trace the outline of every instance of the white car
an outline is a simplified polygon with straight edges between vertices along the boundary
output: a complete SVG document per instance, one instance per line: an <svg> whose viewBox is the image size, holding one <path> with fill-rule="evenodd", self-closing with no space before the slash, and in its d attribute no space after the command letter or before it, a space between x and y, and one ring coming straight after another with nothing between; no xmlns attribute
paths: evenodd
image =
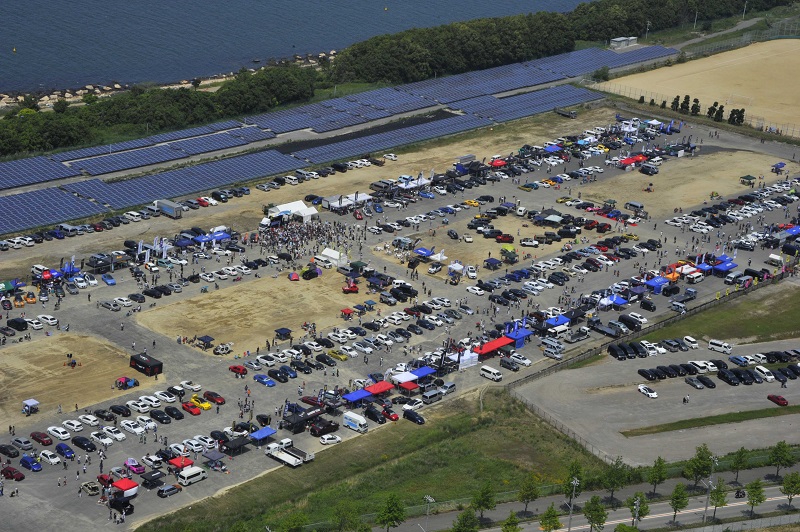
<svg viewBox="0 0 800 532"><path fill-rule="evenodd" d="M126 439L126 436L120 431L117 428L109 426L105 426L102 430L108 437L113 439L117 441L122 441Z"/></svg>
<svg viewBox="0 0 800 532"><path fill-rule="evenodd" d="M176 402L177 398L172 393L165 391L158 391L153 394L156 398L165 403L171 403Z"/></svg>
<svg viewBox="0 0 800 532"><path fill-rule="evenodd" d="M122 428L126 431L138 436L145 433L144 428L135 421L131 420L123 420L120 424Z"/></svg>
<svg viewBox="0 0 800 532"><path fill-rule="evenodd" d="M150 407L146 404L140 401L132 400L125 403L130 409L139 413L146 413L150 411Z"/></svg>
<svg viewBox="0 0 800 532"><path fill-rule="evenodd" d="M337 435L333 434L328 434L321 436L319 440L322 445L332 445L337 444L341 442L341 437Z"/></svg>
<svg viewBox="0 0 800 532"><path fill-rule="evenodd" d="M58 319L50 315L38 315L37 318L40 321L47 324L48 325L55 326L59 324Z"/></svg>
<svg viewBox="0 0 800 532"><path fill-rule="evenodd" d="M633 246L633 248L634 250L645 255L650 252L649 251L647 248L646 248L638 244L637 244Z"/></svg>
<svg viewBox="0 0 800 532"><path fill-rule="evenodd" d="M212 272L212 273L216 279L220 280L224 280L228 279L228 275L223 271L219 270L220 271L216 271Z"/></svg>
<svg viewBox="0 0 800 532"><path fill-rule="evenodd" d="M469 292L476 295L481 296L485 294L484 290L476 286L469 286L465 289Z"/></svg>
<svg viewBox="0 0 800 532"><path fill-rule="evenodd" d="M345 345L341 345L339 349L344 353L348 355L351 358L356 358L358 355L357 351L353 348L353 347Z"/></svg>
<svg viewBox="0 0 800 532"><path fill-rule="evenodd" d="M352 347L357 350L367 355L372 353L373 351L372 347L371 347L365 342L355 342Z"/></svg>
<svg viewBox="0 0 800 532"><path fill-rule="evenodd" d="M643 384L639 384L641 385L638 385L638 391L643 394L650 398L657 398L658 396L657 392L647 386Z"/></svg>
<svg viewBox="0 0 800 532"><path fill-rule="evenodd" d="M572 270L577 273L582 274L588 274L589 272L588 270L584 268L579 265L574 265L576 266L572 266Z"/></svg>
<svg viewBox="0 0 800 532"><path fill-rule="evenodd" d="M189 380L185 381L181 381L180 384L184 389L186 389L190 390L194 392L198 392L202 389L201 385L193 383L193 381Z"/></svg>
<svg viewBox="0 0 800 532"><path fill-rule="evenodd" d="M437 326L442 326L445 324L444 323L438 316L430 314L432 315L426 315L425 319L433 323Z"/></svg>
<svg viewBox="0 0 800 532"><path fill-rule="evenodd" d="M90 286L98 286L98 282L94 275L88 273L84 275L84 278L86 282Z"/></svg>
<svg viewBox="0 0 800 532"><path fill-rule="evenodd" d="M442 305L437 302L438 301L432 300L428 300L423 302L423 304L435 310L440 310L442 309Z"/></svg>
<svg viewBox="0 0 800 532"><path fill-rule="evenodd" d="M538 241L532 238L523 238L519 242L521 246L526 247L538 247L539 243Z"/></svg>
<svg viewBox="0 0 800 532"><path fill-rule="evenodd" d="M398 315L394 314L393 314L386 317L386 320L393 325L399 325L401 324L403 320Z"/></svg>
<svg viewBox="0 0 800 532"><path fill-rule="evenodd" d="M73 281L78 288L83 289L87 288L89 286L86 282L83 277L77 276L73 278Z"/></svg>
<svg viewBox="0 0 800 532"><path fill-rule="evenodd" d="M184 265L184 266L188 265L188 261L186 259L182 259L173 257L168 257L167 260L171 263L175 265Z"/></svg>
<svg viewBox="0 0 800 532"><path fill-rule="evenodd" d="M47 428L47 433L56 439L61 440L68 440L71 436L69 432L65 429L61 427L55 426L51 426Z"/></svg>
<svg viewBox="0 0 800 532"><path fill-rule="evenodd" d="M642 325L648 323L648 319L640 314L633 312L632 312L628 315L632 318L637 321Z"/></svg>
<svg viewBox="0 0 800 532"><path fill-rule="evenodd" d="M80 422L89 426L99 426L99 419L92 415L88 414L82 414L78 418Z"/></svg>
<svg viewBox="0 0 800 532"><path fill-rule="evenodd" d="M203 273L201 274L200 275L201 279L207 282L214 282L214 276L210 273Z"/></svg>
<svg viewBox="0 0 800 532"><path fill-rule="evenodd" d="M239 272L237 271L235 267L234 267L227 266L222 268L222 272L227 275L230 276L238 276Z"/></svg>
<svg viewBox="0 0 800 532"><path fill-rule="evenodd" d="M205 446L199 442L193 439L187 439L182 442L184 446L188 449L193 452L197 452L201 453L206 450Z"/></svg>
<svg viewBox="0 0 800 532"><path fill-rule="evenodd" d="M233 253L229 250L217 247L214 247L209 250L210 254L214 255L229 256Z"/></svg>
<svg viewBox="0 0 800 532"><path fill-rule="evenodd" d="M467 266L466 270L466 274L468 279L477 279L477 271L475 267L473 266Z"/></svg>
<svg viewBox="0 0 800 532"><path fill-rule="evenodd" d="M161 402L156 398L157 397L144 395L139 397L139 401L143 403L152 408L158 408L161 406Z"/></svg>
<svg viewBox="0 0 800 532"><path fill-rule="evenodd" d="M518 353L515 353L510 356L511 360L520 365L527 367L531 366L532 363L529 359Z"/></svg>
<svg viewBox="0 0 800 532"><path fill-rule="evenodd" d="M81 432L83 429L83 425L80 421L74 420L66 420L61 423L67 430L74 432Z"/></svg>
<svg viewBox="0 0 800 532"><path fill-rule="evenodd" d="M681 227L684 223L682 221L676 218L675 218L664 221L668 225L669 225L677 227Z"/></svg>
<svg viewBox="0 0 800 532"><path fill-rule="evenodd" d="M403 410L417 410L423 406L424 404L422 400L417 398L415 399L411 399L410 401L403 405Z"/></svg>
<svg viewBox="0 0 800 532"><path fill-rule="evenodd" d="M129 299L125 297L118 297L113 299L117 304L123 307L128 307L132 306L133 302Z"/></svg>
<svg viewBox="0 0 800 532"><path fill-rule="evenodd" d="M474 241L472 236L468 234L464 234L463 237L463 241L466 243L471 243Z"/></svg>
<svg viewBox="0 0 800 532"><path fill-rule="evenodd" d="M160 457L153 455L148 455L141 458L141 463L151 467L152 468L157 469L163 467L163 461Z"/></svg>
<svg viewBox="0 0 800 532"><path fill-rule="evenodd" d="M48 450L43 450L39 452L39 456L42 461L51 465L56 465L62 462L60 458L56 453Z"/></svg>
<svg viewBox="0 0 800 532"><path fill-rule="evenodd" d="M348 341L348 339L345 335L335 332L330 332L332 333L328 333L327 337L331 340L340 343L344 343Z"/></svg>
<svg viewBox="0 0 800 532"><path fill-rule="evenodd" d="M208 203L210 207L211 206L217 206L218 204L218 202L212 198L210 197L203 197L199 198L201 199Z"/></svg>
<svg viewBox="0 0 800 532"><path fill-rule="evenodd" d="M178 456L189 457L189 452L183 444L179 444L172 444L168 447L173 453L173 454Z"/></svg>
<svg viewBox="0 0 800 532"><path fill-rule="evenodd" d="M215 441L208 436L196 435L192 439L198 442L203 445L207 449L211 449L215 447Z"/></svg>
<svg viewBox="0 0 800 532"><path fill-rule="evenodd" d="M442 297L435 297L431 300L438 303L444 307L451 307L451 303L449 299Z"/></svg>
<svg viewBox="0 0 800 532"><path fill-rule="evenodd" d="M288 362L289 359L287 355L284 351L280 352L271 353L271 355L276 361L281 362L283 363Z"/></svg>
<svg viewBox="0 0 800 532"><path fill-rule="evenodd" d="M308 341L303 343L303 345L315 352L320 352L323 350L322 346L317 343L313 341Z"/></svg>
<svg viewBox="0 0 800 532"><path fill-rule="evenodd" d="M375 337L377 341L381 342L381 345L386 345L390 346L394 344L393 340L387 336L383 334L379 334Z"/></svg>
<svg viewBox="0 0 800 532"><path fill-rule="evenodd" d="M235 438L243 436L247 436L249 435L247 431L244 431L236 430L231 427L226 427L223 429L223 433L227 435L230 438Z"/></svg>
<svg viewBox="0 0 800 532"><path fill-rule="evenodd" d="M397 155L396 155L392 153L388 153L383 155L383 158L393 161L397 161L398 159Z"/></svg>
<svg viewBox="0 0 800 532"><path fill-rule="evenodd" d="M156 422L152 418L145 416L136 416L136 422L141 426L148 430L156 430Z"/></svg>
<svg viewBox="0 0 800 532"><path fill-rule="evenodd" d="M35 330L40 330L43 328L43 324L39 321L36 319L29 318L25 318L25 322L27 323L29 327Z"/></svg>
<svg viewBox="0 0 800 532"><path fill-rule="evenodd" d="M243 265L238 265L234 267L237 271L243 275L251 275L253 271L249 268Z"/></svg>
<svg viewBox="0 0 800 532"><path fill-rule="evenodd" d="M276 361L272 353L264 355L258 355L255 359L263 366L270 367L275 365Z"/></svg>
<svg viewBox="0 0 800 532"><path fill-rule="evenodd" d="M109 446L113 445L114 441L102 432L96 431L98 432L91 432L90 436L92 440L100 445L105 446Z"/></svg>
<svg viewBox="0 0 800 532"><path fill-rule="evenodd" d="M348 329L343 329L345 330L340 330L339 333L344 336L349 340L354 340L358 338L358 335Z"/></svg>

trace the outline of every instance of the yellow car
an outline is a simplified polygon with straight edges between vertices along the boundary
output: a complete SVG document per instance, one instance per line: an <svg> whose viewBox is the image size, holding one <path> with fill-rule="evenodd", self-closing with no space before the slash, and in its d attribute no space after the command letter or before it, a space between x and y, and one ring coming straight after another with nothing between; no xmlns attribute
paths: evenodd
<svg viewBox="0 0 800 532"><path fill-rule="evenodd" d="M622 234L623 238L627 238L629 240L637 241L639 240L639 236L635 234L629 233L625 233L627 234Z"/></svg>
<svg viewBox="0 0 800 532"><path fill-rule="evenodd" d="M468 200L464 201L464 203L471 206L472 207L479 207L480 205L480 203L478 201L469 199L471 200Z"/></svg>
<svg viewBox="0 0 800 532"><path fill-rule="evenodd" d="M474 218L479 220L484 219L491 219L491 216L482 213L474 216Z"/></svg>
<svg viewBox="0 0 800 532"><path fill-rule="evenodd" d="M608 152L609 150L610 149L601 144L598 144L596 147L596 148L605 152Z"/></svg>
<svg viewBox="0 0 800 532"><path fill-rule="evenodd" d="M204 410L209 410L212 408L212 404L201 397L197 394L193 394L190 402L196 406Z"/></svg>
<svg viewBox="0 0 800 532"><path fill-rule="evenodd" d="M22 296L23 295L17 294L14 299L14 307L17 308L21 308L25 306L25 301Z"/></svg>
<svg viewBox="0 0 800 532"><path fill-rule="evenodd" d="M554 181L549 179L546 179L542 181L552 186L556 186L558 184Z"/></svg>
<svg viewBox="0 0 800 532"><path fill-rule="evenodd" d="M349 360L349 356L337 349L331 349L328 351L328 355L333 358L341 361L345 361Z"/></svg>
<svg viewBox="0 0 800 532"><path fill-rule="evenodd" d="M34 292L28 292L24 297L25 302L30 304L31 303L36 303L37 300L35 295Z"/></svg>
<svg viewBox="0 0 800 532"><path fill-rule="evenodd" d="M559 203L564 203L568 201L572 200L572 198L568 196L562 196L556 200L558 204Z"/></svg>

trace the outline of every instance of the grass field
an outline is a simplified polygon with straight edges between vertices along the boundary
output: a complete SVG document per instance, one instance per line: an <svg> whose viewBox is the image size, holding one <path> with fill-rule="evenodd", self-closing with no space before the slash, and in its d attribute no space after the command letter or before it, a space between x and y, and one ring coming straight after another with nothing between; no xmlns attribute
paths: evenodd
<svg viewBox="0 0 800 532"><path fill-rule="evenodd" d="M498 493L516 490L522 477L534 470L543 484L560 483L570 461L578 460L588 472L588 479L603 469L602 463L525 409L522 404L499 392L487 392L483 398L483 412L479 411L478 394L473 393L447 403L445 407L426 410L426 425L420 427L405 421L389 424L364 436L352 439L317 454L315 462L296 470L282 468L230 489L227 493L142 525L142 530L230 530L238 519L242 531L265 525L273 526L287 515L300 510L307 515L310 523L321 523L331 518L333 510L343 501L351 501L358 515L374 513L390 493L398 494L405 505L418 505L426 493L441 501L468 498L486 481L490 481Z"/></svg>
<svg viewBox="0 0 800 532"><path fill-rule="evenodd" d="M683 430L732 423L744 422L749 420L790 415L800 413L800 404L781 408L777 407L758 410L738 412L700 418L688 419L670 423L637 428L620 432L627 437L633 437L653 434L678 430Z"/></svg>

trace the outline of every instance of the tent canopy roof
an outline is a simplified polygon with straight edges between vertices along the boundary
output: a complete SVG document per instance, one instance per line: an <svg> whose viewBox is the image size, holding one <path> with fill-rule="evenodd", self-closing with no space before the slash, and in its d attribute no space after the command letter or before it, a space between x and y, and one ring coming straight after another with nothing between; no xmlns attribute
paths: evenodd
<svg viewBox="0 0 800 532"><path fill-rule="evenodd" d="M366 391L372 394L377 395L388 391L393 389L393 385L386 381L381 381L365 388Z"/></svg>
<svg viewBox="0 0 800 532"><path fill-rule="evenodd" d="M481 346L474 348L474 351L480 355L493 351L502 347L509 344L513 343L512 339L505 336L501 337L486 343Z"/></svg>

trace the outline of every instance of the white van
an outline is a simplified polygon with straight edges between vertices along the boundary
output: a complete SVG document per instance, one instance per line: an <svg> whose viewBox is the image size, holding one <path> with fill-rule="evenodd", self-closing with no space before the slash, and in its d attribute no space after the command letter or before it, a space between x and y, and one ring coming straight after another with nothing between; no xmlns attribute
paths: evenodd
<svg viewBox="0 0 800 532"><path fill-rule="evenodd" d="M157 207L152 205L148 205L144 210L148 212L151 217L160 217L161 215L161 210Z"/></svg>
<svg viewBox="0 0 800 532"><path fill-rule="evenodd" d="M496 369L489 366L482 366L480 369L480 374L481 376L493 381L502 381L502 373Z"/></svg>
<svg viewBox="0 0 800 532"><path fill-rule="evenodd" d="M178 483L183 486L187 486L206 479L208 476L207 472L202 468L195 466L191 466L182 470L178 475Z"/></svg>
<svg viewBox="0 0 800 532"><path fill-rule="evenodd" d="M424 404L431 404L435 402L440 401L444 393L439 389L435 389L426 392L422 394L421 398Z"/></svg>
<svg viewBox="0 0 800 532"><path fill-rule="evenodd" d="M333 263L328 259L320 255L316 255L314 258L314 262L320 266L324 268L329 269L333 267Z"/></svg>
<svg viewBox="0 0 800 532"><path fill-rule="evenodd" d="M133 222L138 222L142 220L141 214L137 212L133 211L129 211L125 213L124 212L124 217L130 221Z"/></svg>
<svg viewBox="0 0 800 532"><path fill-rule="evenodd" d="M647 162L656 166L660 166L663 162L664 160L660 157L654 157Z"/></svg>
<svg viewBox="0 0 800 532"><path fill-rule="evenodd" d="M552 338L560 338L564 337L568 332L569 334L570 329L566 324L550 327L547 331L548 336Z"/></svg>
<svg viewBox="0 0 800 532"><path fill-rule="evenodd" d="M693 337L689 336L684 336L683 341L692 349L698 349L699 345L697 341Z"/></svg>
<svg viewBox="0 0 800 532"><path fill-rule="evenodd" d="M696 272L688 275L685 278L689 284L696 284L703 281L705 277L701 272Z"/></svg>
<svg viewBox="0 0 800 532"><path fill-rule="evenodd" d="M731 346L727 343L720 340L713 339L708 342L708 349L712 351L716 351L721 352L725 354L731 354Z"/></svg>
<svg viewBox="0 0 800 532"><path fill-rule="evenodd" d="M704 361L689 361L689 364L695 368L698 374L706 374L709 370L708 362Z"/></svg>
<svg viewBox="0 0 800 532"><path fill-rule="evenodd" d="M285 182L288 184L293 185L297 185L299 184L299 180L297 177L293 176L285 176Z"/></svg>
<svg viewBox="0 0 800 532"><path fill-rule="evenodd" d="M687 309L685 305L682 303L674 301L670 301L670 309L677 312L682 313L686 312Z"/></svg>
<svg viewBox="0 0 800 532"><path fill-rule="evenodd" d="M43 272L49 270L46 266L38 264L36 264L32 266L31 270L31 274L34 276L41 276Z"/></svg>
<svg viewBox="0 0 800 532"><path fill-rule="evenodd" d="M734 284L739 277L743 276L743 273L740 271L733 271L726 276L724 280L724 283L730 285Z"/></svg>
<svg viewBox="0 0 800 532"><path fill-rule="evenodd" d="M759 365L754 368L755 373L761 377L766 382L774 382L775 378L772 372L764 367Z"/></svg>
<svg viewBox="0 0 800 532"><path fill-rule="evenodd" d="M550 348L549 347L544 350L543 355L549 358L559 361L563 359L563 355L562 352L556 349Z"/></svg>
<svg viewBox="0 0 800 532"><path fill-rule="evenodd" d="M541 344L544 349L551 349L561 353L565 351L565 346L561 342L554 338L542 338Z"/></svg>

